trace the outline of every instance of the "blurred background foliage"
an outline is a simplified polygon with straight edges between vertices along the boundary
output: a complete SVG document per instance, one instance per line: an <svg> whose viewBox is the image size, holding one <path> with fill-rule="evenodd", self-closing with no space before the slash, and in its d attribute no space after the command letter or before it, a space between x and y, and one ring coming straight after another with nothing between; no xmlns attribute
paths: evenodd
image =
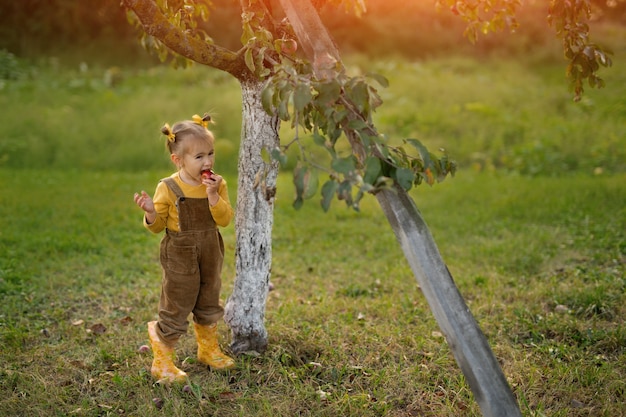
<svg viewBox="0 0 626 417"><path fill-rule="evenodd" d="M484 53L503 48L517 52L533 49L553 41L554 37L547 27L547 13L549 1L525 0L519 10L520 27L514 37L509 34L482 38L476 47L469 46L462 36L464 22L448 10L439 10L435 0L415 1L366 0L367 10L361 18L346 12L341 8L322 7L321 16L342 50L346 52L354 51L379 56L391 53L405 55L412 58L421 58L456 51L461 47L476 53ZM106 0L77 1L73 0L23 0L0 3L0 48L21 56L29 56L69 48L87 47L95 41L107 40L115 43L117 53L127 52L131 57L138 47L134 30L128 23L124 12L118 1ZM234 49L239 49L241 31L239 2L235 0L213 1L212 17L203 27L219 44ZM626 0L590 0L594 7L593 21L626 23ZM108 58L107 51L100 49L104 59Z"/></svg>
<svg viewBox="0 0 626 417"><path fill-rule="evenodd" d="M518 11L519 30L480 37L474 46L463 37L464 22L448 10L438 10L434 1L369 0L367 12L360 18L340 10L322 7L321 14L344 56L351 72L375 71L391 79L390 87L381 91L385 104L376 115L380 129L392 138L417 138L433 150L443 147L464 167L510 170L525 175L555 175L582 170L595 173L624 171L626 156L624 85L626 0L595 0L591 32L604 46L615 51L615 67L605 70L607 89L588 89L582 102L573 105L564 75L565 63L561 46L547 22L548 2L527 0ZM0 167L31 167L122 170L171 169L158 127L206 110L214 114L220 169L236 175L241 121L241 99L237 82L228 75L198 65L186 70L173 70L142 49L135 33L118 1L104 0L26 0L0 3L0 124ZM241 30L238 0L215 1L212 16L204 28L217 44L239 50ZM280 135L287 143L294 136L284 125Z"/></svg>

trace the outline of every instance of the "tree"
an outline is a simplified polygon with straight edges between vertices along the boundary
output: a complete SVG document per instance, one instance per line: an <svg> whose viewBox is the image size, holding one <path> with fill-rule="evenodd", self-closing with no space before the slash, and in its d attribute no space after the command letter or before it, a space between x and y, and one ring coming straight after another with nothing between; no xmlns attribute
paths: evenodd
<svg viewBox="0 0 626 417"><path fill-rule="evenodd" d="M348 76L339 54L310 0L242 1L242 48L235 52L218 46L197 26L198 18L207 18L210 11L205 4L184 0L123 0L123 4L133 11L148 37L143 37L166 58L171 51L175 53L175 63L184 64L186 59L228 72L239 80L242 89L243 121L239 163L238 200L236 216L236 277L233 292L227 303L225 319L231 328L233 352L264 351L267 345L267 335L263 322L271 262L272 210L279 164L285 160L285 149L297 143L302 151L294 175L296 208L317 191L316 169L322 168L330 177L321 188L323 209L327 210L334 196L357 210L361 199L367 192L375 195L391 225L434 314L484 414L492 416L513 416L521 414L504 376L485 338L466 305L438 251L426 224L407 192L415 185L436 183L455 173L455 164L445 155L439 156L430 152L416 139L405 139L402 146L391 146L373 124L372 113L382 102L372 82L384 87L388 82L381 75ZM587 80L592 87L604 85L596 73L601 65L611 65L606 52L588 41L588 27L580 22L589 12L589 2L552 0L551 18L570 63L568 71L576 98L583 94L583 81ZM475 39L477 34L516 25L514 18L518 0L482 0L468 1L440 0L445 5L468 22L468 38ZM301 144L297 129L309 132L316 143L328 151L331 167L321 167L311 160ZM277 132L280 121L290 122L296 130L296 138L281 148ZM341 0L315 0L315 6L341 4ZM350 3L357 14L365 6L356 0ZM348 145L349 153L341 152L342 144Z"/></svg>
<svg viewBox="0 0 626 417"><path fill-rule="evenodd" d="M264 161L261 155L264 149L274 149L279 146L278 127L279 121L278 116L268 114L261 105L263 79L256 74L251 60L253 48L249 46L235 52L216 45L203 31L197 28L197 18L207 18L210 12L206 4L179 1L175 2L144 0L126 0L122 3L134 12L140 20L146 35L141 41L156 48L162 59L167 59L169 52L175 52L175 65L185 65L187 59L224 71L234 76L240 83L242 91L243 116L239 161L238 192L235 225L237 245L236 252L236 275L233 292L226 305L225 319L231 328L233 352L238 353L249 351L263 352L267 345L267 334L264 324L265 305L271 266L271 234L273 223L273 205L278 169L278 161ZM244 24L275 29L275 23L262 2L256 2L245 8Z"/></svg>

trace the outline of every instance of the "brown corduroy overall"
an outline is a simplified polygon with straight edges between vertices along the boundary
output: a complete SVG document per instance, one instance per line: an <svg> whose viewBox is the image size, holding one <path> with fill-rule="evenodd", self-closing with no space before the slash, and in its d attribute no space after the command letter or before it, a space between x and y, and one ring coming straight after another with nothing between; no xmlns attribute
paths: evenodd
<svg viewBox="0 0 626 417"><path fill-rule="evenodd" d="M160 244L160 259L163 270L162 286L159 307L159 318L156 330L162 341L168 344L174 344L179 337L187 332L189 314L193 312L193 320L197 323L203 325L213 324L223 317L224 311L220 303L221 275L224 253L223 239L209 209L208 198L186 198L173 179L167 177L164 181L177 197L176 205L178 209L180 232L167 231Z"/></svg>

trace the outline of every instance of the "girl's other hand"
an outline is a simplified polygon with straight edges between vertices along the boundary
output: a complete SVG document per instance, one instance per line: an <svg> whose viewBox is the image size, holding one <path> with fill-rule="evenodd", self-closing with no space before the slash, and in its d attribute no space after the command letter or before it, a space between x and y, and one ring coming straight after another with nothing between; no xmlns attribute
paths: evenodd
<svg viewBox="0 0 626 417"><path fill-rule="evenodd" d="M145 191L141 191L141 193L134 193L134 200L137 205L147 213L154 213L155 210L153 200Z"/></svg>

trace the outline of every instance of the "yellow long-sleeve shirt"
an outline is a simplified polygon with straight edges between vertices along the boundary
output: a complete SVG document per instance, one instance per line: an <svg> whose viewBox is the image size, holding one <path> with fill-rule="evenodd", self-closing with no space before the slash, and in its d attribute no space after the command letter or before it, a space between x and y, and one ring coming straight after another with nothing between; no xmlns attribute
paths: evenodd
<svg viewBox="0 0 626 417"><path fill-rule="evenodd" d="M162 181L157 185L153 200L157 216L153 223L148 224L144 216L143 222L145 227L153 233L158 233L166 228L176 232L180 231L178 211L176 207L176 196L172 190ZM225 227L230 223L234 216L234 212L229 199L226 181L222 179L218 192L220 197L217 203L213 206L209 206L211 213L216 224L221 227ZM186 198L207 198L206 187L202 184L195 186L187 184L181 180L178 171L171 176L181 189Z"/></svg>

